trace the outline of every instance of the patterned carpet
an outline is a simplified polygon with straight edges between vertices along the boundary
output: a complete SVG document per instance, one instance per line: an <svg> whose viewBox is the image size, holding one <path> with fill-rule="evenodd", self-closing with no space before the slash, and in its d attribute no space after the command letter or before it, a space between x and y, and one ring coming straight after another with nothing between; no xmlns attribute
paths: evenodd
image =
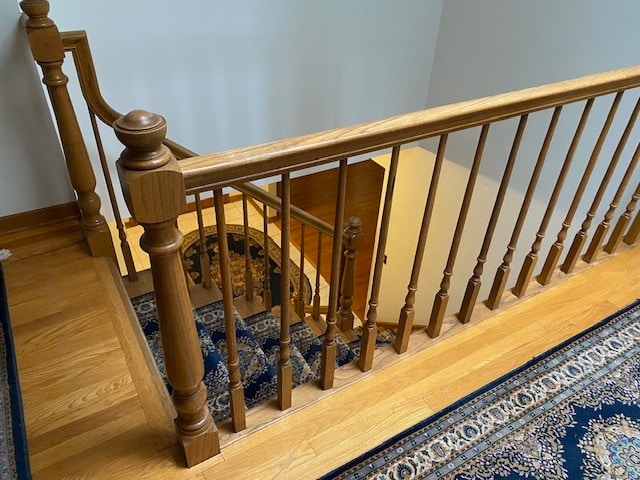
<svg viewBox="0 0 640 480"><path fill-rule="evenodd" d="M277 391L276 369L279 351L279 323L270 313L264 312L245 319L235 312L236 335L240 361L240 366L245 393L245 404L248 409L276 397ZM207 404L216 422L224 421L230 416L228 392L227 348L224 330L224 315L221 301L194 310L194 317L199 337L205 368L204 382L208 390ZM294 386L299 386L318 377L320 372L320 358L322 342L303 321L291 326L291 361L293 366ZM164 371L164 363L156 314L156 307L154 293L149 293L132 299L133 306L148 343L156 364L170 392ZM354 354L343 340L337 337L338 352L336 367L342 366L355 358Z"/></svg>
<svg viewBox="0 0 640 480"><path fill-rule="evenodd" d="M0 263L0 480L19 480L31 478L27 448L26 436L16 362L13 345L3 271Z"/></svg>
<svg viewBox="0 0 640 480"><path fill-rule="evenodd" d="M640 300L586 331L389 440L383 444L326 475L322 479L405 479L412 478L465 480L480 479L640 479Z"/></svg>
<svg viewBox="0 0 640 480"><path fill-rule="evenodd" d="M228 242L233 292L234 297L245 294L244 275L245 268L244 247L244 227L240 225L228 224L227 229L227 238ZM254 291L256 295L263 296L263 292L265 272L264 255L264 236L262 232L253 228L249 228L249 246L251 261L250 263L254 282ZM199 232L196 230L185 235L182 250L182 255L187 269L194 283L201 283L200 249ZM280 305L281 252L280 248L272 239L268 237L269 274L272 305ZM221 288L220 264L218 254L217 231L216 226L207 226L205 230L206 245L213 281ZM296 296L299 289L301 272L299 267L290 261L290 275L291 281L290 296ZM311 285L308 278L303 276L303 293L306 304L310 304L312 296Z"/></svg>

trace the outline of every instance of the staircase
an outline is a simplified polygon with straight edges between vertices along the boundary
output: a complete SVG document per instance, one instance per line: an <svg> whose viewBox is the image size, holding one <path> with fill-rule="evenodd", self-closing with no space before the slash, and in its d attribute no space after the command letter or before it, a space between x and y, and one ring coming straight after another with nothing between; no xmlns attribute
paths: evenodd
<svg viewBox="0 0 640 480"><path fill-rule="evenodd" d="M248 409L277 398L277 366L280 348L280 309L278 305L270 311L266 310L259 296L248 302L243 295L235 299L234 315L242 381L245 391L245 405ZM206 289L197 283L190 288L195 302L193 312L205 369L204 382L207 389L207 405L217 423L230 418L230 410L228 389L229 377L227 366L227 345L225 336L222 294L215 284ZM294 388L319 378L320 374L323 333L326 326L323 321L316 322L309 316L302 320L291 310L290 315L291 356ZM166 376L154 292L140 294L134 290L131 302L159 372L170 394L172 390ZM360 346L359 338L354 333L350 337L346 335L336 338L337 348L336 369L356 359ZM389 338L388 334L380 339L382 343L390 343ZM142 272L140 276L149 276L148 272Z"/></svg>

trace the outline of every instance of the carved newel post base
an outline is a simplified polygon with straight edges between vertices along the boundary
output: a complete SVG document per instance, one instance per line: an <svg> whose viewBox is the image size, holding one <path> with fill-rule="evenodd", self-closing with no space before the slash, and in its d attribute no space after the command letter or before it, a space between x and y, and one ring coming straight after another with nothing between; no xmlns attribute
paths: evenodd
<svg viewBox="0 0 640 480"><path fill-rule="evenodd" d="M126 147L117 163L118 171L125 199L134 219L144 227L145 232L141 239L141 246L149 254L157 307L157 313L168 381L173 387L172 400L177 412L175 423L179 442L184 453L187 465L192 466L220 452L218 432L205 403L207 395L206 388L203 383L204 367L179 251L183 240L182 235L176 227L176 219L186 208L184 181L176 159L162 143L166 132L166 124L163 117L138 110L119 118L114 124L116 135Z"/></svg>

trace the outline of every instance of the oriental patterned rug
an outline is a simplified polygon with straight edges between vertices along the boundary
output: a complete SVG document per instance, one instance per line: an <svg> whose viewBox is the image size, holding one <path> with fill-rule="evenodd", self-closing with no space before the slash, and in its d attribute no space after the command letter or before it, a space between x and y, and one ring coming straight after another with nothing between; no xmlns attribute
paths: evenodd
<svg viewBox="0 0 640 480"><path fill-rule="evenodd" d="M15 355L13 345L2 265L0 263L0 480L31 479L25 429Z"/></svg>
<svg viewBox="0 0 640 480"><path fill-rule="evenodd" d="M244 281L245 262L244 251L244 226L229 224L227 228L227 232L232 280L232 285L234 297L243 295L245 290ZM253 277L255 295L263 296L264 288L265 266L264 257L265 253L263 232L253 228L249 228L249 247L251 259L250 263ZM199 232L196 230L185 235L182 250L183 259L188 272L194 283L201 283L200 249ZM281 249L272 239L268 237L269 281L273 305L280 305ZM221 289L221 279L217 237L217 230L215 226L205 227L206 245L213 281ZM301 275L300 268L291 261L290 266L290 296L297 296L299 288ZM306 304L310 304L312 296L311 285L305 274L303 278L303 294Z"/></svg>
<svg viewBox="0 0 640 480"><path fill-rule="evenodd" d="M478 479L640 479L640 302L636 302L582 333L385 442L376 448L322 477L326 479L405 479L412 478L465 480Z"/></svg>

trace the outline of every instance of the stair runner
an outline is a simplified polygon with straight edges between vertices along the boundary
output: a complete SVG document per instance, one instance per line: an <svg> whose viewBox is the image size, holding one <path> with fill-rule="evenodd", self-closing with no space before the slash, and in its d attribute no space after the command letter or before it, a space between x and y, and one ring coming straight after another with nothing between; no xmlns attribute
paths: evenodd
<svg viewBox="0 0 640 480"><path fill-rule="evenodd" d="M277 397L277 385L276 370L279 354L279 321L269 312L263 312L244 319L234 310L237 344L245 396L245 405L247 409ZM224 316L222 300L193 310L205 367L204 382L208 392L207 404L216 422L220 422L230 417L228 390L229 376L227 368L227 347L224 328ZM291 325L290 331L291 341L290 345L294 388L319 377L321 361L322 337L317 337L305 321ZM157 366L171 394L171 388L167 381L157 319L155 297L153 292L133 298L131 301ZM341 366L356 358L356 354L340 337L336 337L337 349L336 367Z"/></svg>

